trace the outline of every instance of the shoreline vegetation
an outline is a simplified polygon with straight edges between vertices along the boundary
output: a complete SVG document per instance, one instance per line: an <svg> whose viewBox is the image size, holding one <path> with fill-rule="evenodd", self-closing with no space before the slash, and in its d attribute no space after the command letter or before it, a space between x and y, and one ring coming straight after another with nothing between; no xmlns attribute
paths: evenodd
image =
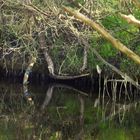
<svg viewBox="0 0 140 140"><path fill-rule="evenodd" d="M138 82L140 75L140 66L139 68L140 60L139 38L140 16L139 18L140 11L137 0L127 1L126 2L114 0L111 2L107 1L105 5L103 0L99 0L98 2L79 0L62 0L55 1L50 0L46 1L33 0L35 1L27 0L4 0L0 1L0 67L6 71L24 71L23 85L26 86L31 72L34 71L46 74L48 74L51 78L67 80L91 75L95 75L111 77L115 74L120 79L130 83L140 89Z"/></svg>

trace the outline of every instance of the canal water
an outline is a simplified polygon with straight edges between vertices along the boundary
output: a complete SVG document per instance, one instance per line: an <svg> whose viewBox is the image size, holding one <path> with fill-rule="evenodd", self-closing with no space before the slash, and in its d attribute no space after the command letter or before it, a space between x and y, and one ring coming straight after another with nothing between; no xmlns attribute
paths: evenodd
<svg viewBox="0 0 140 140"><path fill-rule="evenodd" d="M133 89L129 84L129 86L125 86L126 83L120 84L118 87L116 82L114 82L107 88L106 84L98 89L93 86L87 89L81 88L74 86L66 85L63 83L33 84L29 84L25 92L21 83L14 83L10 81L1 81L0 84L0 140L140 140L140 103L139 92L137 89Z"/></svg>

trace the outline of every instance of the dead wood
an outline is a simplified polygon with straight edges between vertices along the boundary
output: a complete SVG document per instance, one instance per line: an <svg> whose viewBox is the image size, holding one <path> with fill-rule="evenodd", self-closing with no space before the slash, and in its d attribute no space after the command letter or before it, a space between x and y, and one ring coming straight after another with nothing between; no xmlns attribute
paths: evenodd
<svg viewBox="0 0 140 140"><path fill-rule="evenodd" d="M128 15L120 14L120 16L128 22L128 23L133 25L137 27L140 27L140 21L136 19L133 15Z"/></svg>
<svg viewBox="0 0 140 140"><path fill-rule="evenodd" d="M67 12L72 15L76 17L75 18L79 19L80 20L90 26L102 35L105 39L109 41L113 46L114 47L119 50L123 53L125 54L131 59L137 63L140 64L140 57L131 50L128 48L118 40L115 38L101 26L95 22L85 16L77 11L71 8L66 8L68 7L63 6L63 10L66 12Z"/></svg>

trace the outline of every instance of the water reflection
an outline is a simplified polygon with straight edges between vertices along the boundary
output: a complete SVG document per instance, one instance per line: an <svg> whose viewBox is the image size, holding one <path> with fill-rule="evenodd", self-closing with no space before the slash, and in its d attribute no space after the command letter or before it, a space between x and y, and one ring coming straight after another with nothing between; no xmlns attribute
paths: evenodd
<svg viewBox="0 0 140 140"><path fill-rule="evenodd" d="M138 97L140 95L136 95L133 98L124 92L124 96L120 92L119 96L117 95L116 84L112 82L112 94L110 94L108 89L103 89L100 96L96 93L90 94L67 85L59 84L52 84L45 86L37 86L23 87L19 84L4 83L0 83L0 139L5 140L21 140L19 139L26 140L48 140L97 140L140 140L140 120L139 122L140 115L140 101ZM32 97L33 104L30 103L30 100L27 100L23 97L23 93L28 95L27 99Z"/></svg>

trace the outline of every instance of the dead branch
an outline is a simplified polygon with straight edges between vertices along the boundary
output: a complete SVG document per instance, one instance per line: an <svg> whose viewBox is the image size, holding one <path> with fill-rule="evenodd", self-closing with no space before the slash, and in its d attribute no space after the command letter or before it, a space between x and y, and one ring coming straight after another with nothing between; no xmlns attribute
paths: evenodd
<svg viewBox="0 0 140 140"><path fill-rule="evenodd" d="M46 92L46 96L44 101L41 107L42 110L45 109L45 106L46 108L49 103L52 97L52 96L54 90L54 86L52 86L50 85L47 90Z"/></svg>
<svg viewBox="0 0 140 140"><path fill-rule="evenodd" d="M8 9L12 8L13 10L17 10L18 12L28 12L32 13L36 15L37 14L38 16L38 14L42 15L46 17L50 17L50 13L46 13L46 12L40 9L34 5L30 3L26 4L27 3L17 3L9 1L5 1L7 2L0 2L0 8L2 9L6 9L10 8ZM20 11L19 10L20 8Z"/></svg>
<svg viewBox="0 0 140 140"><path fill-rule="evenodd" d="M81 72L83 72L87 67L87 48L84 46L83 59L83 66L82 64Z"/></svg>
<svg viewBox="0 0 140 140"><path fill-rule="evenodd" d="M36 61L36 58L35 57L31 57L33 58L31 59L29 64L25 72L23 80L23 85L27 85L28 83L29 74L31 73L32 69L32 68L34 65Z"/></svg>
<svg viewBox="0 0 140 140"><path fill-rule="evenodd" d="M123 78L124 80L129 82L132 83L132 84L140 89L140 84L139 86L138 82L135 81L125 73L122 72L114 66L109 63L104 59L102 57L94 48L92 48L93 52L99 60L109 67Z"/></svg>
<svg viewBox="0 0 140 140"><path fill-rule="evenodd" d="M102 57L96 50L97 49L92 48L92 51L96 56L99 60L109 67L123 78L124 80L129 82L132 83L132 84L140 89L140 85L137 83L139 82L137 82L130 77L125 73L122 72L114 66L109 63L103 58ZM88 47L89 49L90 44L85 40L83 38L83 42L87 49Z"/></svg>
<svg viewBox="0 0 140 140"><path fill-rule="evenodd" d="M133 25L137 27L140 27L140 21L136 19L133 15L128 15L120 14L120 16L128 22L128 23Z"/></svg>
<svg viewBox="0 0 140 140"><path fill-rule="evenodd" d="M48 65L48 68L50 77L54 78L55 79L72 79L79 78L91 75L89 73L85 74L78 75L72 76L57 75L54 73L54 64L52 60L50 55L49 55L47 47L46 49L47 44L46 46L45 36L45 32L43 31L42 30L39 34L39 41L41 50L42 50L45 57L46 61Z"/></svg>
<svg viewBox="0 0 140 140"><path fill-rule="evenodd" d="M117 49L121 51L121 52L125 54L131 59L137 63L140 64L140 57L132 51L129 49L123 44L118 40L115 38L108 32L102 27L98 24L93 21L77 11L71 8L66 8L68 7L63 6L63 10L74 16L78 19L90 26L98 32L107 40Z"/></svg>
<svg viewBox="0 0 140 140"><path fill-rule="evenodd" d="M53 75L54 75L54 65L50 55L49 55L47 46L45 38L45 31L42 30L39 34L39 39L40 47L43 53L45 58L48 65L48 69L50 74Z"/></svg>

